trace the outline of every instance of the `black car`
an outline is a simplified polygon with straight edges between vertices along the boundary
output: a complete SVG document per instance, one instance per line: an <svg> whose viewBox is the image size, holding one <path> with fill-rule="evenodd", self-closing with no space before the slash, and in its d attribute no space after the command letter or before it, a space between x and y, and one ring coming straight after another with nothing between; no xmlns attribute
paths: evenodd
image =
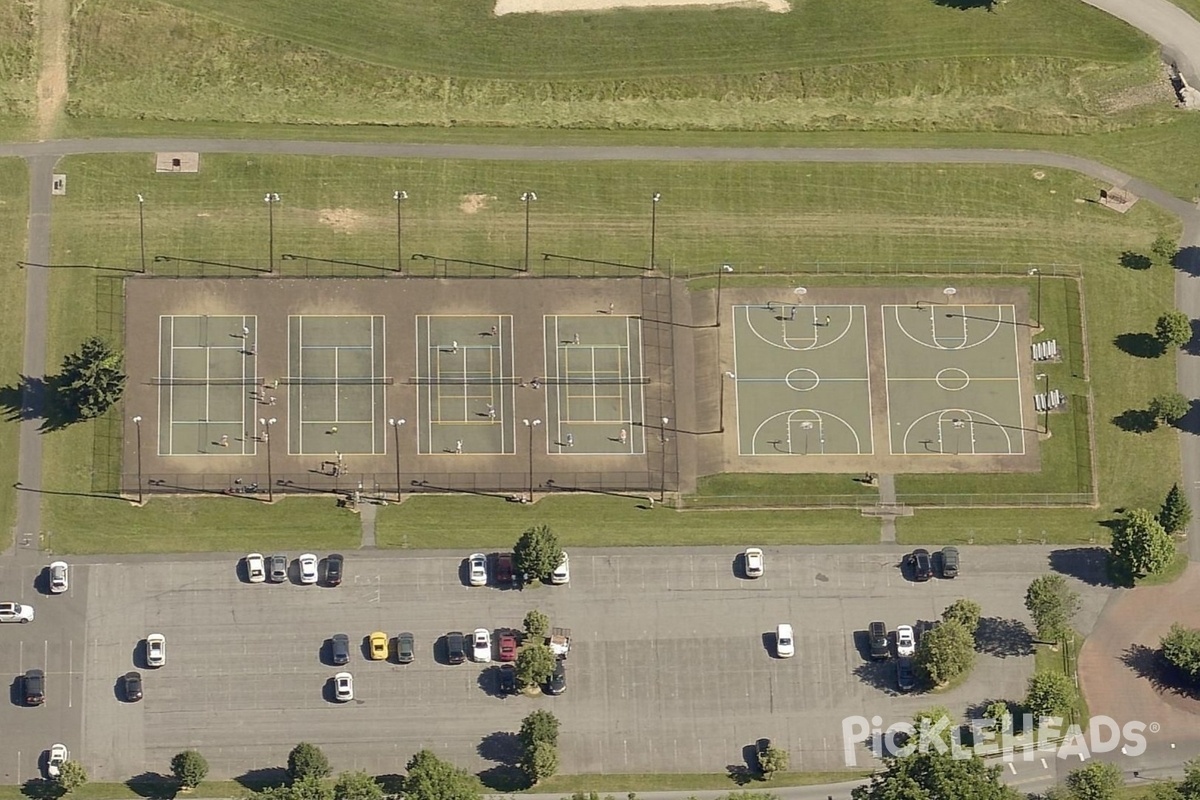
<svg viewBox="0 0 1200 800"><path fill-rule="evenodd" d="M331 639L331 658L333 665L338 666L344 665L349 662L350 654L350 643L348 635L344 634L335 634Z"/></svg>
<svg viewBox="0 0 1200 800"><path fill-rule="evenodd" d="M286 581L288 577L288 559L286 555L280 554L270 555L268 562L268 578L270 582L277 583L281 583Z"/></svg>
<svg viewBox="0 0 1200 800"><path fill-rule="evenodd" d="M45 700L45 675L42 669L30 669L25 673L23 682L25 704L29 706L37 706L43 704Z"/></svg>
<svg viewBox="0 0 1200 800"><path fill-rule="evenodd" d="M496 584L501 587L507 587L514 584L516 575L514 565L513 553L496 553L493 557L493 576Z"/></svg>
<svg viewBox="0 0 1200 800"><path fill-rule="evenodd" d="M463 632L451 632L446 635L447 651L447 659L449 664L461 664L466 660L465 647L465 638Z"/></svg>
<svg viewBox="0 0 1200 800"><path fill-rule="evenodd" d="M124 674L123 679L124 694L127 702L136 702L143 699L143 689L142 676L137 671Z"/></svg>
<svg viewBox="0 0 1200 800"><path fill-rule="evenodd" d="M344 557L340 554L330 554L326 561L326 573L325 577L327 586L338 586L342 581L343 577Z"/></svg>
<svg viewBox="0 0 1200 800"><path fill-rule="evenodd" d="M907 657L902 657L897 659L897 685L900 690L906 692L912 690L915 686L915 675L911 659Z"/></svg>
<svg viewBox="0 0 1200 800"><path fill-rule="evenodd" d="M415 657L415 642L414 635L409 632L402 632L397 637L397 661L402 664L411 663Z"/></svg>
<svg viewBox="0 0 1200 800"><path fill-rule="evenodd" d="M953 546L945 546L941 552L941 573L943 578L952 579L957 576L959 568L959 552L957 548Z"/></svg>
<svg viewBox="0 0 1200 800"><path fill-rule="evenodd" d="M912 570L913 580L920 582L929 581L933 576L932 562L929 552L924 549L915 549L909 557L910 566Z"/></svg>
<svg viewBox="0 0 1200 800"><path fill-rule="evenodd" d="M868 630L868 634L870 651L870 657L874 660L883 660L890 657L889 633L886 624L880 621L870 623Z"/></svg>
<svg viewBox="0 0 1200 800"><path fill-rule="evenodd" d="M510 664L504 664L499 667L498 676L498 690L502 695L517 694L516 670L514 665Z"/></svg>
<svg viewBox="0 0 1200 800"><path fill-rule="evenodd" d="M563 660L559 659L556 663L555 667L547 686L547 693L555 696L563 694L566 690L566 679L565 664Z"/></svg>

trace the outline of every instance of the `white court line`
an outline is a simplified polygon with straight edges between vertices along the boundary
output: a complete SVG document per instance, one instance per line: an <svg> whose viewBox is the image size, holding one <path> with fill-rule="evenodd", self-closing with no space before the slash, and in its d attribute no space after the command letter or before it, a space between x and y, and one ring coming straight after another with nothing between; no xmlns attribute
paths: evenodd
<svg viewBox="0 0 1200 800"><path fill-rule="evenodd" d="M865 306L861 306L862 318L862 337L864 349L863 362L865 369L867 388L867 403L868 407L867 424L867 433L869 445L869 450L867 454L874 455L873 408L871 385L871 373L869 357L870 349ZM852 319L854 315L853 309L851 313Z"/></svg>
<svg viewBox="0 0 1200 800"><path fill-rule="evenodd" d="M737 331L736 306L732 315L733 321L732 343L733 347L733 384L735 415L735 429L738 435L738 443L739 455L745 455L743 450L742 431L740 424L740 400L738 389L741 379L738 371L737 352ZM728 379L726 375L722 374L718 378L723 381ZM719 420L719 427L723 427L723 420Z"/></svg>
<svg viewBox="0 0 1200 800"><path fill-rule="evenodd" d="M886 306L881 306L881 333L884 375L885 400L887 408L887 422L889 454L896 455L893 431L892 406L890 396L890 387L891 379L887 361L888 349L886 339L886 332L888 327ZM907 447L902 440L902 446ZM900 425L897 421L894 425Z"/></svg>

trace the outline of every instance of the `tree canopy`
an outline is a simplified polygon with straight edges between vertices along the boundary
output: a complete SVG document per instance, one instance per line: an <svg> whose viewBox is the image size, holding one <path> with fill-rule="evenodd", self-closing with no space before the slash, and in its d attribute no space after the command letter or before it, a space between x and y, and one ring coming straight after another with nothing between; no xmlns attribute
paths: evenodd
<svg viewBox="0 0 1200 800"><path fill-rule="evenodd" d="M1029 678L1026 698L1024 704L1027 711L1034 717L1062 715L1069 711L1076 696L1076 688L1071 678L1060 672L1040 671Z"/></svg>
<svg viewBox="0 0 1200 800"><path fill-rule="evenodd" d="M524 748L530 748L538 742L544 742L557 747L560 722L552 712L543 709L539 709L532 712L522 720L518 738Z"/></svg>
<svg viewBox="0 0 1200 800"><path fill-rule="evenodd" d="M981 615L981 607L979 603L969 599L958 599L944 610L942 614L942 619L947 622L955 621L961 624L973 637L978 626Z"/></svg>
<svg viewBox="0 0 1200 800"><path fill-rule="evenodd" d="M539 741L523 751L519 761L519 766L526 776L532 786L556 774L559 766L559 759L556 746L545 741Z"/></svg>
<svg viewBox="0 0 1200 800"><path fill-rule="evenodd" d="M384 800L384 791L376 779L364 771L341 772L334 785L333 790L334 800Z"/></svg>
<svg viewBox="0 0 1200 800"><path fill-rule="evenodd" d="M523 624L525 632L531 637L537 639L545 636L549 630L550 622L546 614L536 609L528 611L524 618Z"/></svg>
<svg viewBox="0 0 1200 800"><path fill-rule="evenodd" d="M1044 641L1056 643L1065 639L1070 635L1072 622L1079 607L1079 595L1068 586L1064 577L1058 574L1047 574L1034 579L1028 587L1025 599L1025 605L1033 620L1038 637Z"/></svg>
<svg viewBox="0 0 1200 800"><path fill-rule="evenodd" d="M195 750L186 750L175 755L171 761L171 767L172 773L179 782L181 787L189 789L197 787L206 777L209 767L206 760L202 754Z"/></svg>
<svg viewBox="0 0 1200 800"><path fill-rule="evenodd" d="M119 400L122 394L126 379L123 369L121 355L100 338L93 336L83 342L78 351L64 356L61 371L55 380L57 397L66 418L87 419L98 417Z"/></svg>
<svg viewBox="0 0 1200 800"><path fill-rule="evenodd" d="M1122 772L1116 765L1108 762L1094 761L1070 773L1066 780L1066 785L1074 800L1113 800L1124 784Z"/></svg>
<svg viewBox="0 0 1200 800"><path fill-rule="evenodd" d="M920 674L924 676L932 686L939 686L970 670L974 664L975 654L975 643L973 635L959 621L951 620L940 624L924 633L920 638L914 659L914 663Z"/></svg>
<svg viewBox="0 0 1200 800"><path fill-rule="evenodd" d="M307 742L301 742L290 751L288 756L287 771L290 781L294 783L309 777L323 779L331 775L331 769L327 758L321 749L317 746Z"/></svg>
<svg viewBox="0 0 1200 800"><path fill-rule="evenodd" d="M524 532L514 546L514 559L517 570L524 575L537 580L545 579L556 569L562 558L562 550L557 537L549 527L543 524L532 527Z"/></svg>
<svg viewBox="0 0 1200 800"><path fill-rule="evenodd" d="M1176 423L1188 414L1191 404L1187 397L1178 392L1165 392L1152 398L1148 406L1148 410L1153 419L1159 422L1170 425Z"/></svg>
<svg viewBox="0 0 1200 800"><path fill-rule="evenodd" d="M988 767L978 756L956 759L951 752L940 752L932 748L925 751L918 750L910 755L885 759L886 768L872 775L868 784L853 788L851 795L854 800L926 800L930 798L970 798L974 800L1017 800L1021 796L1000 782L1001 766Z"/></svg>
<svg viewBox="0 0 1200 800"><path fill-rule="evenodd" d="M556 660L554 654L547 645L539 643L522 647L518 655L516 663L516 671L519 684L523 687L537 686L547 682L551 677L555 667Z"/></svg>
<svg viewBox="0 0 1200 800"><path fill-rule="evenodd" d="M1184 312L1173 310L1165 313L1159 317L1156 323L1155 336L1164 348L1181 348L1188 344L1192 337L1191 319Z"/></svg>
<svg viewBox="0 0 1200 800"><path fill-rule="evenodd" d="M1176 623L1171 626L1170 632L1159 640L1165 660L1185 674L1194 682L1200 682L1200 630L1187 628Z"/></svg>
<svg viewBox="0 0 1200 800"><path fill-rule="evenodd" d="M1191 521L1192 513L1188 499L1176 483L1171 488L1165 498L1158 515L1158 522L1168 534L1174 534L1182 532Z"/></svg>
<svg viewBox="0 0 1200 800"><path fill-rule="evenodd" d="M439 758L429 750L423 749L415 754L408 762L403 795L406 800L481 800L481 789L477 779L465 771Z"/></svg>
<svg viewBox="0 0 1200 800"><path fill-rule="evenodd" d="M1132 579L1159 572L1169 564L1175 555L1175 543L1154 515L1144 509L1133 509L1126 512L1125 517L1113 532L1110 552L1113 564L1119 574Z"/></svg>

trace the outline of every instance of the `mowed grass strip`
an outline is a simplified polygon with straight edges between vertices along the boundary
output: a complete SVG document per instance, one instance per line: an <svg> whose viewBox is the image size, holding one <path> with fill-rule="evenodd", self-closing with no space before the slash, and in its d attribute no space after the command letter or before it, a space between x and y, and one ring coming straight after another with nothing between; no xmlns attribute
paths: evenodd
<svg viewBox="0 0 1200 800"><path fill-rule="evenodd" d="M652 511L644 497L549 496L531 505L513 504L499 497L415 496L379 510L376 525L377 540L380 546L471 550L478 549L510 549L523 530L538 524L550 525L565 547L691 546L718 545L733 546L803 544L863 544L879 541L879 520L865 518L855 511L815 511L790 513L775 511L716 511L676 512L656 504Z"/></svg>
<svg viewBox="0 0 1200 800"><path fill-rule="evenodd" d="M6 367L0 385L3 419L0 423L0 453L8 454L0 460L0 526L10 531L15 521L15 502L18 465L20 410L23 404L20 374L22 370L25 314L25 272L13 266L26 257L28 210L28 172L24 162L17 159L0 159L0 263L5 265L0 271L0 363Z"/></svg>
<svg viewBox="0 0 1200 800"><path fill-rule="evenodd" d="M81 7L74 21L70 114L89 118L453 126L472 125L549 128L982 130L1061 133L1111 129L1121 108L1170 105L1153 44L1128 26L1074 0L1044 0L1034 6L1014 4L998 14L964 12L924 0L860 3L848 13L844 0L805 0L785 15L749 8L642 10L601 13L492 15L493 0L412 0L363 8L310 0L271 0L250 4L234 0L97 0Z"/></svg>
<svg viewBox="0 0 1200 800"><path fill-rule="evenodd" d="M37 41L33 16L35 4L22 2L0 3L0 130L23 131L34 112L37 67L36 50Z"/></svg>

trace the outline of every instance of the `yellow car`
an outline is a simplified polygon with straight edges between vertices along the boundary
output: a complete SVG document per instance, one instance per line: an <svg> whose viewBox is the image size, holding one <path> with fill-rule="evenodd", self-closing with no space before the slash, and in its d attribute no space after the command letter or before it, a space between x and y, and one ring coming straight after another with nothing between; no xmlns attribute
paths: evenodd
<svg viewBox="0 0 1200 800"><path fill-rule="evenodd" d="M369 648L371 660L386 660L388 655L388 638L385 633L376 631L369 635Z"/></svg>

